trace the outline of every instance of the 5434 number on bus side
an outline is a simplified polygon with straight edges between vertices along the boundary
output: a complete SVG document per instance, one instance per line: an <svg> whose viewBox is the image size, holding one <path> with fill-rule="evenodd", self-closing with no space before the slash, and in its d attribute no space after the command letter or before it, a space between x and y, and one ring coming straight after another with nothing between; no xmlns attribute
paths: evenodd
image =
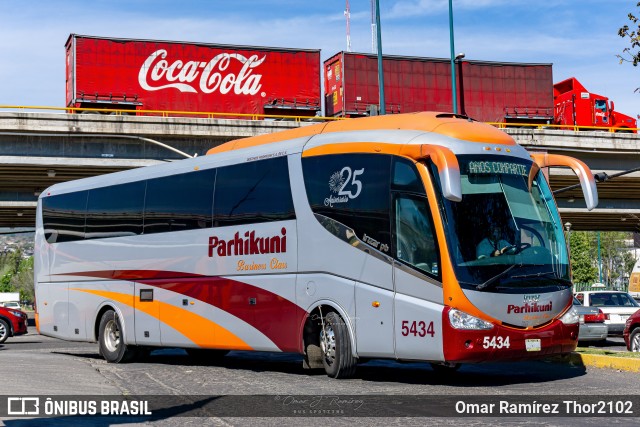
<svg viewBox="0 0 640 427"><path fill-rule="evenodd" d="M407 336L411 335L415 336L424 337L427 335L434 337L435 333L433 320L427 324L425 321L411 321L403 320L401 328L403 336Z"/></svg>

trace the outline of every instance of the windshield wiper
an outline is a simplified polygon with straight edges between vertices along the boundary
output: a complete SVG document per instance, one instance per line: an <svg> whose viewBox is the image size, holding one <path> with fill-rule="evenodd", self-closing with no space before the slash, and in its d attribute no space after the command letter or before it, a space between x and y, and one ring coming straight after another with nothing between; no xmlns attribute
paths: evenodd
<svg viewBox="0 0 640 427"><path fill-rule="evenodd" d="M512 278L523 278L540 277L552 275L556 278L561 279L557 274L556 272L552 271L548 271L546 272L541 272L528 274L512 276Z"/></svg>
<svg viewBox="0 0 640 427"><path fill-rule="evenodd" d="M557 273L557 272L552 271L548 271L546 272L542 272L520 275L512 276L512 278L517 279L522 278L526 278L541 277L550 276L554 279L558 280L562 283L567 283L572 284L570 280L560 277Z"/></svg>
<svg viewBox="0 0 640 427"><path fill-rule="evenodd" d="M522 262L521 264L514 264L510 266L500 273L493 277L489 279L483 283L476 286L476 290L481 291L482 291L488 288L494 284L497 280L501 278L505 275L510 271L516 267L521 267L523 266Z"/></svg>

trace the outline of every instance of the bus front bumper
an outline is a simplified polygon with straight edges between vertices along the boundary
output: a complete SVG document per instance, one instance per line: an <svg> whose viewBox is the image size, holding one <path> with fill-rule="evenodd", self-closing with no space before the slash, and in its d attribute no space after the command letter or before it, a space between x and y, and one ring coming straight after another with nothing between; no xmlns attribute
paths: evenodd
<svg viewBox="0 0 640 427"><path fill-rule="evenodd" d="M579 324L566 325L560 321L556 320L547 325L537 329L527 330L495 325L491 330L466 330L454 329L447 319L443 319L443 340L445 361L455 363L472 363L530 359L570 353L577 347Z"/></svg>

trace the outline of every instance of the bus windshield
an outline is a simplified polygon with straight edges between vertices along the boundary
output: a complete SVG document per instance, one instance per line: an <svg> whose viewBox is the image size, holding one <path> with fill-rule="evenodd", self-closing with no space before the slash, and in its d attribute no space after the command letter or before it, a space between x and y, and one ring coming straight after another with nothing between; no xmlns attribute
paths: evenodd
<svg viewBox="0 0 640 427"><path fill-rule="evenodd" d="M565 289L571 285L567 250L561 221L551 191L542 173L538 170L529 187L529 175L533 161L512 157L493 157L477 155L464 155L458 157L461 179L462 201L456 202L441 198L445 229L453 265L460 285L466 289L497 292L518 292L518 288L527 288L527 293L536 288L548 288ZM438 186L438 176L433 165L432 174Z"/></svg>

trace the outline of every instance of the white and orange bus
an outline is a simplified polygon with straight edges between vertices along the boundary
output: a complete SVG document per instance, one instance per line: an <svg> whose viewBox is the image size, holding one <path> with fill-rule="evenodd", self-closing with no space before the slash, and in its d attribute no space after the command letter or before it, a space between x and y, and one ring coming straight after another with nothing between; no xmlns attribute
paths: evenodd
<svg viewBox="0 0 640 427"><path fill-rule="evenodd" d="M431 362L437 368L455 368L461 363L523 359L567 353L577 346L578 318L573 310L568 253L559 214L542 169L549 166L568 166L579 176L588 209L598 204L593 175L582 162L565 156L530 154L499 129L451 114L419 113L344 120L228 142L209 151L206 156L54 185L42 193L38 203L35 265L38 331L42 334L69 340L98 341L101 354L110 362L121 362L154 347L178 347L204 357L218 357L230 349L303 353L305 368L324 368L331 377L349 377L360 359L382 358ZM478 253L490 230L496 230L496 251Z"/></svg>

